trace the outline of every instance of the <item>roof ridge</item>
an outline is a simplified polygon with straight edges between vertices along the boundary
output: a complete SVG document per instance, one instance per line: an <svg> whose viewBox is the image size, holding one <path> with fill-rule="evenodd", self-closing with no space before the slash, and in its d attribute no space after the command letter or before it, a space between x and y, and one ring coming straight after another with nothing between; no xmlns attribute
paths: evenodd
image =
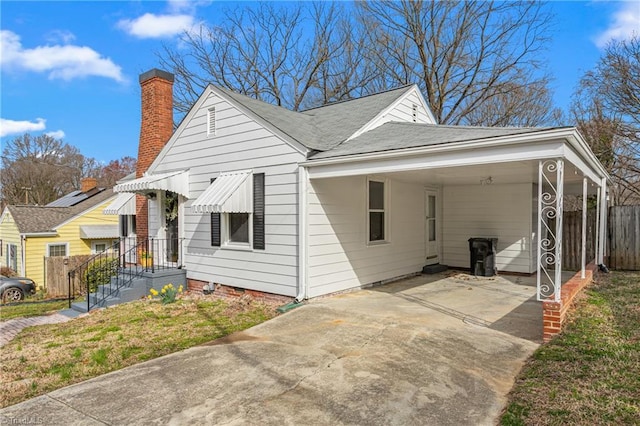
<svg viewBox="0 0 640 426"><path fill-rule="evenodd" d="M400 86L394 88L388 89L378 92L368 94L355 98L346 99L330 102L325 104L310 108L298 111L303 114L305 114L310 111L332 106L349 102L367 98L370 97L380 95L414 86L414 83L411 83Z"/></svg>

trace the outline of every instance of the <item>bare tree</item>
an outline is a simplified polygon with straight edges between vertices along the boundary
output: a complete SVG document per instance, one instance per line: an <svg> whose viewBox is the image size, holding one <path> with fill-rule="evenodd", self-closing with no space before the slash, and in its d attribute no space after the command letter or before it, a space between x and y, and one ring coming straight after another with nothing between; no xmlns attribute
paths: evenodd
<svg viewBox="0 0 640 426"><path fill-rule="evenodd" d="M160 64L175 73L175 105L177 110L184 113L190 108L206 86L211 83L278 105L297 110L361 94L370 82L372 71L362 55L365 41L360 31L352 31L355 23L351 22L342 4L318 2L278 5L271 3L262 3L254 7L243 5L234 9L225 9L217 26L201 26L198 31L183 33L177 48L165 47L159 55Z"/></svg>
<svg viewBox="0 0 640 426"><path fill-rule="evenodd" d="M571 111L576 124L596 155L611 174L614 184L611 190L612 202L617 205L628 204L638 204L640 200L640 38L637 36L627 41L613 41L607 46L603 55L594 70L587 72L581 81L572 104Z"/></svg>
<svg viewBox="0 0 640 426"><path fill-rule="evenodd" d="M127 175L135 172L137 159L129 156L126 156L119 159L113 160L101 167L96 176L98 180L98 186L107 188L114 186L116 182Z"/></svg>
<svg viewBox="0 0 640 426"><path fill-rule="evenodd" d="M24 203L44 205L71 191L79 188L81 177L92 175L98 166L95 160L85 158L78 149L47 135L32 136L27 133L8 142L2 152L2 169L0 175L0 181L2 188L2 199L5 204L24 204Z"/></svg>
<svg viewBox="0 0 640 426"><path fill-rule="evenodd" d="M404 1L367 1L358 3L359 19L366 25L370 41L367 55L381 67L383 83L390 86L411 83L417 83L425 95L438 122L444 124L499 125L518 125L533 126L546 123L553 117L547 76L540 72L543 51L551 20L544 4L537 2Z"/></svg>

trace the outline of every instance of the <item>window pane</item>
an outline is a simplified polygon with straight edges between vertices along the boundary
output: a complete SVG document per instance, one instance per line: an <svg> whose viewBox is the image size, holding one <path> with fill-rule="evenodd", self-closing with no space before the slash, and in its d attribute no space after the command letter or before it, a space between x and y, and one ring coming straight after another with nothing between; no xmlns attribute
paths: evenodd
<svg viewBox="0 0 640 426"><path fill-rule="evenodd" d="M435 220L428 220L428 237L429 241L435 241L436 239L436 224Z"/></svg>
<svg viewBox="0 0 640 426"><path fill-rule="evenodd" d="M435 218L436 216L436 197L431 195L429 196L428 197L428 217L431 218Z"/></svg>
<svg viewBox="0 0 640 426"><path fill-rule="evenodd" d="M63 245L50 245L49 248L49 257L62 256L66 256L66 245L62 244Z"/></svg>
<svg viewBox="0 0 640 426"><path fill-rule="evenodd" d="M238 242L249 243L249 223L248 225L249 213L228 213L229 223L229 241L234 242Z"/></svg>
<svg viewBox="0 0 640 426"><path fill-rule="evenodd" d="M102 243L101 244L97 244L95 245L95 249L96 253L104 252L106 249L106 244Z"/></svg>
<svg viewBox="0 0 640 426"><path fill-rule="evenodd" d="M385 239L384 232L384 212L370 212L369 215L369 241L382 241Z"/></svg>
<svg viewBox="0 0 640 426"><path fill-rule="evenodd" d="M369 181L369 209L384 210L384 183L375 181Z"/></svg>

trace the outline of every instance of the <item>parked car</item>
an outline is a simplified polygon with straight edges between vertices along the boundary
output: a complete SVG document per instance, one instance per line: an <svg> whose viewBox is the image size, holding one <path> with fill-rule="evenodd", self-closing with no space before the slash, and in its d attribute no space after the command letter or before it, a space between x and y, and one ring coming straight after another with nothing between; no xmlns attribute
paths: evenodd
<svg viewBox="0 0 640 426"><path fill-rule="evenodd" d="M25 295L29 295L35 293L36 289L36 285L34 281L25 277L7 277L3 275L0 275L0 293L3 302L15 302L24 299Z"/></svg>

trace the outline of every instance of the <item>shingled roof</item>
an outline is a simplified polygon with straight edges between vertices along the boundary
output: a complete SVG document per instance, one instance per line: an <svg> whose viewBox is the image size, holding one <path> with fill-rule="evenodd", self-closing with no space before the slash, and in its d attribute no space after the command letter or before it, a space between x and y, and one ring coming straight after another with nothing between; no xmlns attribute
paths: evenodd
<svg viewBox="0 0 640 426"><path fill-rule="evenodd" d="M104 202L115 195L110 187L109 189L103 189L81 202L71 207L53 207L41 206L19 205L8 205L7 208L15 221L18 228L19 232L27 234L32 233L53 232L55 228L64 222L83 212Z"/></svg>
<svg viewBox="0 0 640 426"><path fill-rule="evenodd" d="M541 127L491 127L436 125L428 124L395 122L388 122L355 138L344 142L333 149L312 155L309 159L317 159L396 150L401 149L479 140L498 137L526 134L544 131L550 129Z"/></svg>
<svg viewBox="0 0 640 426"><path fill-rule="evenodd" d="M299 112L293 111L239 94L224 88L215 88L240 105L307 148L319 151L325 151L333 148L348 138L372 120L382 111L412 89L413 85L409 85L355 99L331 103L315 108Z"/></svg>

